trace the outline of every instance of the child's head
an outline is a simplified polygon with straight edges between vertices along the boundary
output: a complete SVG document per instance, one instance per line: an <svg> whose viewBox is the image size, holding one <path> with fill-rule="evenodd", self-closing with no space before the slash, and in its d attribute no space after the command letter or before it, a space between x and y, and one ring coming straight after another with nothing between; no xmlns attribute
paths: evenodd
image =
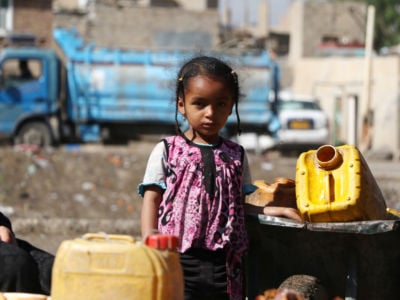
<svg viewBox="0 0 400 300"><path fill-rule="evenodd" d="M235 106L235 110L237 121L237 129L240 134L240 120L238 110L238 104L240 96L240 91L237 73L228 65L221 60L214 57L204 56L200 56L191 59L183 65L178 73L176 81L176 107L175 118L178 131L180 132L178 120L178 103L179 99L183 99L185 102L185 94L188 88L190 79L197 76L206 76L222 82L230 90L232 94L233 105Z"/></svg>

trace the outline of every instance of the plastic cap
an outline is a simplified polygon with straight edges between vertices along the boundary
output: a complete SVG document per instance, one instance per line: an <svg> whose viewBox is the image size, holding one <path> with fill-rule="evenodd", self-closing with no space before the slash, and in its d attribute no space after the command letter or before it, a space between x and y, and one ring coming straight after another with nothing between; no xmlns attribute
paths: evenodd
<svg viewBox="0 0 400 300"><path fill-rule="evenodd" d="M178 237L171 235L158 234L154 234L149 236L145 239L145 244L150 247L160 250L176 250L179 244L179 240Z"/></svg>

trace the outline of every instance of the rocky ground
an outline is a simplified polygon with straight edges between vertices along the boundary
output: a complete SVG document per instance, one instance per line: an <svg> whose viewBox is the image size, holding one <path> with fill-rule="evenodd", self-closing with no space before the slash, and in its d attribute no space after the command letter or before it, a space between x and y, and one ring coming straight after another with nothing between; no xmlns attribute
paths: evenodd
<svg viewBox="0 0 400 300"><path fill-rule="evenodd" d="M67 145L54 149L33 149L29 147L15 147L4 145L0 147L0 210L11 219L16 235L52 253L56 253L58 247L63 240L75 238L89 232L104 232L139 236L139 220L141 205L141 200L136 191L137 184L141 181L149 153L159 137L147 137L124 146L80 145ZM249 158L253 179L263 179L271 183L275 177L295 178L296 156L287 157L275 152L269 153L267 161L264 155L249 152ZM400 177L397 172L388 172L397 168L390 162L370 160L369 163L389 205L394 208L400 208L399 185Z"/></svg>

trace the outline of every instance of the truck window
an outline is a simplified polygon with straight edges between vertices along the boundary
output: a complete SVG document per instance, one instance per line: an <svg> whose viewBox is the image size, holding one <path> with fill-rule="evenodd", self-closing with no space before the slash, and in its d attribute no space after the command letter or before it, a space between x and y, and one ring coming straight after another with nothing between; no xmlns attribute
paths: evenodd
<svg viewBox="0 0 400 300"><path fill-rule="evenodd" d="M13 86L21 84L32 80L36 80L40 77L42 69L40 60L30 59L7 59L4 63L2 67L3 81L5 86Z"/></svg>

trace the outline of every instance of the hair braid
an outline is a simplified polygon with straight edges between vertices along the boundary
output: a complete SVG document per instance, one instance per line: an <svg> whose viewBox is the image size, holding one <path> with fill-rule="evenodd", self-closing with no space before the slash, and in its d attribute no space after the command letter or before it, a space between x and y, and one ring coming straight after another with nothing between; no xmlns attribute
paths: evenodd
<svg viewBox="0 0 400 300"><path fill-rule="evenodd" d="M240 120L239 111L238 107L240 95L240 91L238 77L237 73L233 70L232 69L231 73L234 83L234 97L235 111L237 122L237 134L240 135L242 130L241 131Z"/></svg>
<svg viewBox="0 0 400 300"><path fill-rule="evenodd" d="M179 135L183 134L182 133L179 122L178 117L178 100L180 95L182 94L183 99L184 97L184 91L183 81L182 77L179 77L176 84L176 91L175 116L175 124L176 130Z"/></svg>

